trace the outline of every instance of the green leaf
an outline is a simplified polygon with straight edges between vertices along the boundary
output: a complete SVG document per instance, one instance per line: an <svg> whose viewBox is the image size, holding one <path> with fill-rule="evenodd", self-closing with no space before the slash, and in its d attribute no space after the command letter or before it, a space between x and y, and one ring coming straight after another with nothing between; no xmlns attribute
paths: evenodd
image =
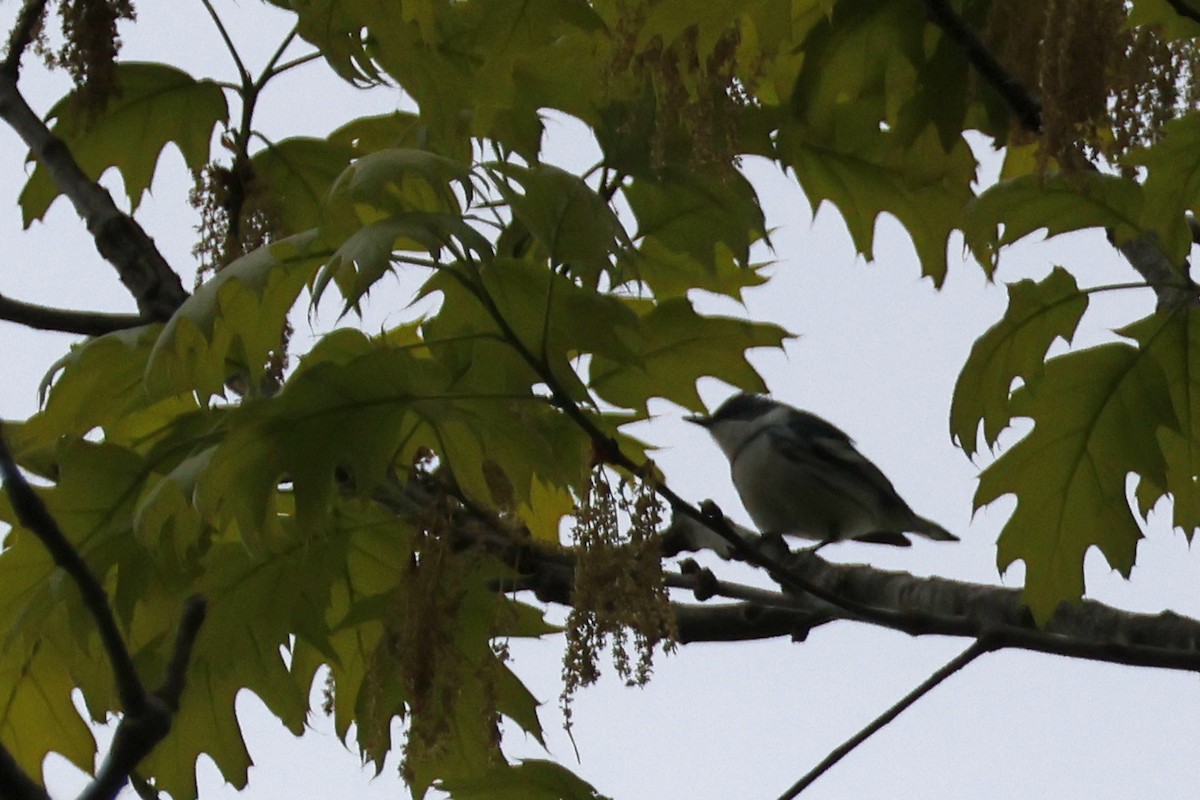
<svg viewBox="0 0 1200 800"><path fill-rule="evenodd" d="M535 478L532 483L528 501L519 505L518 512L534 540L557 544L560 540L560 523L564 517L574 512L575 508L574 498L569 491L543 482L541 479Z"/></svg>
<svg viewBox="0 0 1200 800"><path fill-rule="evenodd" d="M44 407L25 423L5 425L5 435L18 462L44 476L53 475L54 448L62 436L81 437L96 428L101 429L107 442L121 444L143 453L160 439L171 420L198 408L195 398L187 395L169 396L156 401L146 390L143 381L152 346L160 334L161 326L152 325L110 333L75 346L53 366L43 382Z"/></svg>
<svg viewBox="0 0 1200 800"><path fill-rule="evenodd" d="M497 179L496 186L511 207L514 219L521 223L545 250L554 265L564 264L588 286L595 286L600 275L610 270L612 257L628 237L609 204L580 178L559 168L543 164L528 168L509 164L493 164L489 170L508 179ZM518 192L510 181L516 182L522 191Z"/></svg>
<svg viewBox="0 0 1200 800"><path fill-rule="evenodd" d="M73 91L51 109L47 118L55 120L51 131L63 140L86 175L96 181L110 166L120 170L131 205L135 210L150 184L163 146L174 142L191 171L199 170L208 160L212 131L217 124L228 122L228 111L222 89L213 81L198 81L178 69L163 64L118 62L115 67L121 90L98 115L92 113ZM44 166L37 164L19 199L25 225L42 218L60 191Z"/></svg>
<svg viewBox="0 0 1200 800"><path fill-rule="evenodd" d="M75 684L69 665L78 664L79 646L73 640L64 645L47 636L26 647L10 645L0 649L0 736L8 753L25 774L45 781L43 770L46 756L52 752L60 754L83 772L90 773L94 768L96 744L91 732L76 710L71 697ZM13 566L0 555L0 564L7 568Z"/></svg>
<svg viewBox="0 0 1200 800"><path fill-rule="evenodd" d="M586 471L586 445L581 433L563 416L527 390L523 394L507 395L456 384L454 376L418 348L378 346L343 363L323 361L292 377L276 397L245 403L227 416L225 437L200 483L198 504L206 515L219 520L235 520L246 544L258 552L275 536L276 485L283 479L292 482L297 514L306 531L318 530L327 523L335 476L340 471L362 495L383 484L393 463L405 470L424 448L435 452L466 494L484 503L497 503L487 476L488 464L499 466L513 487L513 503L528 502L534 475L557 484L581 480Z"/></svg>
<svg viewBox="0 0 1200 800"><path fill-rule="evenodd" d="M1123 161L1128 164L1146 167L1148 172L1143 184L1145 198L1144 219L1147 227L1157 231L1169 260L1174 264L1181 266L1192 245L1192 235L1185 216L1186 211L1194 213L1200 208L1200 113L1194 112L1169 122L1163 126L1161 139L1149 147L1128 154Z"/></svg>
<svg viewBox="0 0 1200 800"><path fill-rule="evenodd" d="M320 298L330 282L336 283L345 300L345 310L358 309L361 300L378 280L390 272L396 251L426 253L434 259L440 258L443 250L488 260L492 257L491 244L459 216L418 212L390 216L368 224L350 234L337 248L332 257L317 276L312 293L315 300Z"/></svg>
<svg viewBox="0 0 1200 800"><path fill-rule="evenodd" d="M1165 463L1157 444L1160 427L1175 425L1167 382L1156 359L1137 348L1115 343L1064 355L1046 362L1043 378L1016 391L1012 399L1012 414L1033 418L1035 429L983 471L974 501L977 508L1008 494L1017 495L1017 508L1002 530L998 543L997 562L1001 572L1018 559L1026 562L1024 598L1039 625L1047 622L1062 601L1077 602L1084 592L1083 560L1088 548L1097 547L1111 566L1127 577L1133 565L1137 541L1142 535L1126 497L1126 477L1131 472L1164 486Z"/></svg>
<svg viewBox="0 0 1200 800"><path fill-rule="evenodd" d="M306 232L260 248L231 263L206 282L186 300L163 329L150 356L144 375L148 388L156 396L195 391L202 398L223 393L225 382L231 375L243 374L256 389L262 380L270 353L279 348L287 314L322 259L309 251L315 235Z"/></svg>
<svg viewBox="0 0 1200 800"><path fill-rule="evenodd" d="M494 0L484 3L407 5L399 15L383 5L364 22L380 45L372 50L378 62L418 102L434 131L466 133L496 141L535 162L542 136L541 108L554 107L562 83L526 79L560 63L554 56L570 51L574 56L570 76L601 75L608 43L606 37L589 35L604 29L591 5L583 0ZM588 100L598 100L600 88L594 80L587 86L577 83L573 106L587 105Z"/></svg>
<svg viewBox="0 0 1200 800"><path fill-rule="evenodd" d="M46 752L60 752L83 770L92 771L95 746L90 732L77 713L70 694L79 687L94 719L101 720L119 709L110 666L99 641L94 622L76 586L56 564L42 543L18 523L5 495L0 502L0 519L12 526L0 556L0 626L5 632L0 644L0 735L9 751L30 774L39 774ZM149 471L144 459L125 448L64 437L56 447L57 486L37 489L64 534L106 590L138 669L153 683L162 672L145 669L148 664L165 663L165 632L143 608L162 591L150 565L153 555L128 534L134 501Z"/></svg>
<svg viewBox="0 0 1200 800"><path fill-rule="evenodd" d="M110 443L93 443L73 437L62 437L55 447L54 465L57 482L53 488L41 490L45 503L61 529L103 584L114 569L120 581L108 589L113 606L119 618L126 621L132 617L142 591L152 595L158 581L146 573L147 553L130 534L136 501L143 485L156 466L151 460L127 448ZM81 630L92 631L91 617L77 600L72 583L51 578L59 570L47 557L39 573L33 574L27 566L25 575L41 584L36 591L26 591L19 602L32 608L45 604L44 613L51 613L50 597L61 601L64 592L72 597L70 607ZM10 512L5 520L19 528ZM28 611L21 611L29 625ZM42 547L34 540L33 547Z"/></svg>
<svg viewBox="0 0 1200 800"><path fill-rule="evenodd" d="M793 169L812 207L827 199L838 207L859 253L872 260L875 222L881 213L890 213L902 223L912 238L924 274L940 286L945 277L947 241L951 232L962 224L963 210L973 196L971 185L975 177L975 161L966 143L960 140L949 153L943 149L935 129L930 126L909 146L893 133L879 130L877 122L872 130L868 119L855 118L864 112L849 104L836 108L831 126L834 133L826 134L790 124L779 132L780 163Z"/></svg>
<svg viewBox="0 0 1200 800"><path fill-rule="evenodd" d="M686 254L667 249L654 237L645 237L636 250L624 252L617 270L622 278L631 277L644 284L660 300L684 296L693 289L705 290L741 301L744 289L764 284L769 279L760 272L768 264L743 264L720 242L715 246L714 267L707 267Z"/></svg>
<svg viewBox="0 0 1200 800"><path fill-rule="evenodd" d="M1173 525L1182 530L1190 541L1200 526L1200 388L1200 321L1200 317L1186 308L1174 312L1167 318L1151 317L1128 327L1120 332L1136 340L1144 351L1161 366L1168 382L1172 407L1179 425L1160 427L1157 433L1158 443L1166 462L1165 482L1158 482L1151 476L1143 476L1136 493L1144 516L1163 495L1169 494L1173 501Z"/></svg>
<svg viewBox="0 0 1200 800"><path fill-rule="evenodd" d="M923 15L915 15L903 6L876 3L869 0L843 0L835 4L808 2L806 6L824 6L824 18L803 39L804 60L791 97L794 114L809 127L830 134L840 123L837 119L846 108L857 107L863 115L863 132L878 131L880 122L896 124L898 112L915 90L918 71L927 55L924 43L926 21ZM860 131L843 130L852 137Z"/></svg>
<svg viewBox="0 0 1200 800"><path fill-rule="evenodd" d="M254 692L294 735L302 734L307 711L311 676L289 671L280 652L289 646L291 634L323 626L320 615L339 569L346 569L346 541L333 536L311 540L289 535L283 539L289 543L264 559L257 558L238 542L218 542L206 555L206 571L193 588L208 600L207 618L196 640L187 686L171 733L140 766L172 797L188 800L196 799L196 761L203 753L211 758L227 782L244 789L251 760L235 712L235 699L244 688Z"/></svg>
<svg viewBox="0 0 1200 800"><path fill-rule="evenodd" d="M640 239L638 255L633 262L638 277L658 293L657 286L672 294L683 294L682 285L724 289L726 294L754 284L755 276L748 266L750 246L765 237L765 221L754 188L739 174L722 180L715 177L678 173L660 181L636 180L623 191L638 222L636 238ZM672 272L684 273L677 278Z"/></svg>
<svg viewBox="0 0 1200 800"><path fill-rule="evenodd" d="M1141 226L1143 195L1141 186L1135 180L1094 172L1049 175L1026 175L994 185L969 204L963 227L966 243L990 276L997 266L1000 249L1041 229L1047 230L1047 238L1068 232L1096 227L1112 229L1118 241L1125 241L1144 232Z"/></svg>
<svg viewBox="0 0 1200 800"><path fill-rule="evenodd" d="M695 36L695 46L699 59L707 58L712 52L720 38L731 28L735 27L741 15L750 4L743 0L715 0L698 5L687 0L663 0L647 10L638 35L637 47L640 51L656 38L661 39L662 47L668 47L684 35Z"/></svg>
<svg viewBox="0 0 1200 800"><path fill-rule="evenodd" d="M1193 40L1200 35L1200 22L1183 15L1169 0L1132 0L1127 26L1152 28L1157 35L1168 41L1183 40Z"/></svg>
<svg viewBox="0 0 1200 800"><path fill-rule="evenodd" d="M336 130L328 138L329 143L351 147L356 157L383 150L399 148L425 150L447 157L464 165L472 164L472 151L469 141L459 138L451 140L441 140L436 138L430 128L419 115L398 111L388 114L354 119Z"/></svg>
<svg viewBox="0 0 1200 800"><path fill-rule="evenodd" d="M950 414L951 435L969 457L976 452L980 422L987 447L992 447L1015 414L1009 402L1014 381L1020 379L1026 384L1034 383L1042 374L1046 352L1056 339L1071 340L1088 304L1088 296L1079 290L1073 276L1063 268L1057 267L1040 283L1027 279L1008 285L1009 303L1003 318L975 342L956 383Z"/></svg>
<svg viewBox="0 0 1200 800"><path fill-rule="evenodd" d="M198 503L204 514L218 520L234 519L245 542L257 551L275 530L276 485L283 479L292 481L299 520L311 531L325 524L336 470L348 468L356 486L364 492L381 483L399 448L405 447L409 463L418 445L433 445L428 434L412 441L420 420L408 409L415 400L440 396L445 380L435 364L406 353L377 350L344 364L322 363L289 380L278 396L244 403L228 417L228 430L200 484Z"/></svg>
<svg viewBox="0 0 1200 800"><path fill-rule="evenodd" d="M298 15L296 32L307 41L317 46L331 68L344 79L358 85L369 85L381 82L382 78L374 61L367 51L368 37L364 28L379 4L371 0L289 0L287 7Z"/></svg>
<svg viewBox="0 0 1200 800"><path fill-rule="evenodd" d="M602 797L593 787L560 765L550 761L529 759L514 765L496 765L481 774L458 780L446 779L437 783L438 788L448 792L457 800L595 800Z"/></svg>
<svg viewBox="0 0 1200 800"><path fill-rule="evenodd" d="M456 215L460 213L460 205L453 188L457 184L469 202L473 192L469 174L464 166L455 160L423 150L396 148L369 153L355 160L334 183L330 195L330 205L352 210L361 222L370 222L385 215L398 215L413 212Z"/></svg>
<svg viewBox="0 0 1200 800"><path fill-rule="evenodd" d="M269 144L249 160L254 178L254 192L264 192L270 199L269 206L274 218L272 222L280 227L274 233L285 236L295 234L320 225L324 218L323 209L330 188L347 167L355 153L350 144L300 137L287 139Z"/></svg>
<svg viewBox="0 0 1200 800"><path fill-rule="evenodd" d="M745 358L745 351L754 347L780 347L789 334L779 326L725 317L707 317L697 314L687 298L674 298L657 304L631 301L630 305L639 310L637 338L632 341L637 358L618 361L600 353L592 359L590 385L597 395L612 404L646 414L646 401L652 397L662 397L701 413L705 408L694 386L700 377L711 376L751 392L765 392L766 388L760 376Z"/></svg>
<svg viewBox="0 0 1200 800"><path fill-rule="evenodd" d="M444 269L425 283L421 296L437 290L443 297L443 307L430 325L430 333L444 338L487 335L507 342L505 327L534 358L544 358L564 391L581 400L586 393L571 363L580 354L603 355L622 362L637 358L626 339L638 323L634 312L618 298L587 288L549 269L548 265L522 259L498 258L476 274L472 268L457 264L454 274ZM532 369L509 343L497 364L513 364L513 380L528 388ZM497 347L475 340L471 349L495 351ZM497 323L486 303L492 304L505 324ZM474 364L487 370L487 364L475 360ZM492 386L508 385L510 381L502 380ZM480 300L479 291L485 292L486 302ZM483 285L473 291L465 287Z"/></svg>
<svg viewBox="0 0 1200 800"><path fill-rule="evenodd" d="M196 571L201 560L201 552L208 543L202 518L192 503L201 474L208 467L214 448L210 447L184 459L163 477L147 487L136 507L133 523L136 536L147 549L159 554L158 569L182 579L191 578Z"/></svg>

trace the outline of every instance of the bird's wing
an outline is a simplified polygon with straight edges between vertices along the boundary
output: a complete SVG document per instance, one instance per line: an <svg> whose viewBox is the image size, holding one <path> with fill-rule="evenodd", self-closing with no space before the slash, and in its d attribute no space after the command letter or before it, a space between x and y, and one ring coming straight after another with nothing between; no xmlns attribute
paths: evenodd
<svg viewBox="0 0 1200 800"><path fill-rule="evenodd" d="M839 428L813 415L797 412L788 423L789 436L776 443L783 455L798 461L818 462L829 481L835 481L842 475L849 486L870 486L884 510L912 514L906 503L901 499L890 481L877 466L856 449L852 439Z"/></svg>

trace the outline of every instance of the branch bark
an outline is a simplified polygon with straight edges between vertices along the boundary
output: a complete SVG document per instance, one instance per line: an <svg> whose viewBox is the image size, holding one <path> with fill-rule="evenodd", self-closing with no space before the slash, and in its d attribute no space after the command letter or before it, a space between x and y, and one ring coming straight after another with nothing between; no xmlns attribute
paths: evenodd
<svg viewBox="0 0 1200 800"><path fill-rule="evenodd" d="M6 748L0 743L0 796L5 800L51 800L47 792L24 772Z"/></svg>
<svg viewBox="0 0 1200 800"><path fill-rule="evenodd" d="M62 140L56 137L30 107L18 87L20 57L29 42L33 26L40 17L46 3L33 0L26 4L10 39L8 51L0 69L0 118L9 124L29 148L32 155L46 168L61 192L69 199L79 216L84 220L100 254L116 268L121 281L135 298L141 316L153 320L167 320L187 297L179 278L157 249L153 241L136 221L118 209L109 193L84 173Z"/></svg>
<svg viewBox="0 0 1200 800"><path fill-rule="evenodd" d="M0 319L35 329L94 336L98 336L143 325L151 321L135 315L77 311L52 308L15 300L0 294Z"/></svg>
<svg viewBox="0 0 1200 800"><path fill-rule="evenodd" d="M719 597L741 601L735 604L674 603L682 643L763 639L788 636L801 641L812 628L837 619L892 629L912 636L935 635L987 640L992 649L1012 648L1092 661L1200 672L1200 622L1171 612L1152 615L1129 612L1086 599L1077 605L1063 604L1043 629L1038 627L1022 601L1021 590L883 570L865 565L835 565L806 550L775 557L784 589L775 591L722 581L685 561L681 574L667 576L669 585L706 598ZM457 547L478 547L513 568L518 578L495 586L499 591L532 591L541 601L571 606L575 558L570 551L514 536L509 528L468 509L460 509L451 520ZM438 503L430 487L412 480L400 490L375 498L398 513L410 514ZM812 585L824 596L837 596L837 604L789 586ZM873 613L860 616L856 608L869 608Z"/></svg>
<svg viewBox="0 0 1200 800"><path fill-rule="evenodd" d="M999 93L1023 127L1031 133L1040 134L1042 107L1032 90L1019 82L990 52L976 33L946 0L925 0L926 11L930 20L958 44L977 73ZM1185 258L1183 265L1176 265L1167 258L1160 237L1151 231L1125 243L1118 243L1110 230L1109 240L1155 291L1158 299L1157 311L1165 312L1200 302L1198 287L1189 277L1190 266ZM1183 0L1168 0L1169 5L1180 15L1200 22L1200 13ZM1070 167L1074 169L1098 171L1097 166L1080 151L1073 154Z"/></svg>
<svg viewBox="0 0 1200 800"><path fill-rule="evenodd" d="M17 467L0 430L0 475L17 518L46 548L55 562L80 590L84 605L95 624L113 673L123 712L111 749L95 779L81 796L81 800L113 800L128 781L131 772L169 732L183 687L193 645L205 616L205 601L197 595L186 603L166 678L161 688L151 693L145 690L116 621L104 588ZM7 796L6 788L12 786L18 798L40 798L46 795L19 767L8 752L0 748L0 795Z"/></svg>

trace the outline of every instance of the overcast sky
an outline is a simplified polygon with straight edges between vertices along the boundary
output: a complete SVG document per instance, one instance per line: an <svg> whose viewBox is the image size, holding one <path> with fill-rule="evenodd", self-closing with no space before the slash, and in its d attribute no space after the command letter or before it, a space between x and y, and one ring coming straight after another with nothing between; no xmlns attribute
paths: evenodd
<svg viewBox="0 0 1200 800"><path fill-rule="evenodd" d="M764 200L778 259L768 286L748 292L746 307L714 299L708 309L777 322L798 335L783 352L759 351L753 358L777 398L823 415L850 433L914 508L962 536L959 545L919 541L909 550L843 543L822 552L832 559L980 582L1020 585L1020 564L1001 579L995 568L995 541L1012 499L971 516L977 469L949 440L947 419L954 379L972 343L1004 310L1004 288L989 283L952 240L950 276L941 292L921 278L914 251L894 220L879 222L875 264L857 259L841 219L828 207L813 217L799 188L775 169L752 161L744 165ZM965 640L916 639L841 622L816 630L807 641L688 646L657 662L655 677L645 689L625 689L611 673L577 697L574 715L579 764L558 718L562 638L513 645L517 673L543 702L550 753L614 798L773 798L843 741L968 645ZM1194 797L1200 771L1193 749L1200 738L1200 685L1194 676L1007 652L985 656L926 697L811 787L805 798L1063 798ZM56 203L45 222L22 233L17 202L26 150L7 127L0 138L0 273L0 292L16 299L77 308L131 312L132 302L64 200ZM404 797L393 763L375 780L341 744L318 712L309 735L295 741L251 696L239 702L254 766L249 791L239 796L206 760L200 766L201 798ZM1090 597L1128 609L1200 616L1200 561L1162 515L1154 517L1131 582L1123 581L1094 553L1086 569ZM400 99L395 89L356 93L315 68L281 79L264 98L259 127L274 137L324 134L351 117L390 110ZM234 72L198 1L140 4L140 23L125 29L126 59L171 59L198 77L233 78ZM728 478L726 462L701 430L680 423L681 409L659 402L659 419L636 432L663 448L656 457L674 490L695 501L713 497L729 515L746 522ZM1041 275L1061 263L1087 285L1137 279L1097 234L1019 245L1002 259L1000 281ZM177 152L169 148L139 218L190 287L194 219L185 197L190 180ZM0 322L5 378L0 387L0 417L21 419L36 410L36 385L73 339ZM262 63L287 29L287 16L253 0L218 1L252 70ZM1095 343L1111 337L1109 330L1153 309L1147 292L1096 295L1077 342ZM551 119L545 160L571 168L594 161L595 151L578 124ZM399 322L420 276L409 275L373 294L365 326ZM41 113L66 90L61 76L47 78L30 58L23 89ZM83 778L55 757L51 786L60 797L82 784ZM505 743L511 756L547 757L536 744L513 732ZM327 313L313 330L300 313L295 346L303 348L335 319ZM732 390L712 381L700 387L711 406ZM758 581L743 568L718 563L720 577ZM5 3L0 17L7 32L19 4ZM983 172L998 169L989 155Z"/></svg>

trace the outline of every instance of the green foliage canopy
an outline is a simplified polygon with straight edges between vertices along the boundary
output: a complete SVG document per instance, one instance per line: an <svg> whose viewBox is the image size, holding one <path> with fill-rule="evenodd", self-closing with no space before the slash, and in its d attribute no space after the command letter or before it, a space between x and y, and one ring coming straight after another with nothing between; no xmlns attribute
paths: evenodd
<svg viewBox="0 0 1200 800"><path fill-rule="evenodd" d="M755 190L738 170L739 158L762 157L793 173L813 205L828 202L840 210L858 251L870 259L878 215L892 214L910 235L925 274L940 286L956 230L990 275L1004 246L1031 234L1106 228L1115 242L1152 241L1181 277L1191 239L1185 215L1197 208L1197 113L1166 124L1160 139L1115 158L1113 172L1070 170L1065 160L1025 159L1012 116L994 86L974 76L965 48L908 3L867 0L734 0L687 2L271 0L294 15L298 33L335 73L355 85L399 84L420 110L354 120L325 138L286 138L231 157L245 206L223 199L227 226L256 215L268 245L225 250L225 262L167 322L85 340L49 376L42 411L6 428L21 466L45 478L44 499L109 592L141 670L161 674L179 603L197 590L211 599L176 730L142 768L178 800L195 798L195 759L207 753L233 785L244 786L250 761L233 710L237 692L250 689L294 732L302 730L314 674L329 667L328 705L343 738L354 724L363 756L382 766L393 718L411 718L405 775L418 795L435 784L456 796L591 797L592 789L552 762L509 763L498 748L498 715L540 739L535 702L492 644L550 630L533 609L486 587L506 575L494 562L464 559L440 543L452 521L408 507L396 487L436 474L448 503L489 510L501 524L555 546L560 522L612 445L639 464L646 455L619 427L648 417L652 397L702 411L695 381L708 375L753 392L766 390L745 351L780 346L789 334L776 325L704 315L696 307L697 290L733 297L764 280L751 255L769 240ZM1091 546L1128 575L1141 531L1124 486L1133 473L1142 515L1164 496L1174 499L1174 523L1189 536L1200 526L1200 406L1190 377L1197 328L1188 306L1130 322L1116 342L1045 358L1055 340L1070 340L1086 314L1089 292L1061 267L1041 281L1011 285L1006 316L973 347L955 395L950 431L969 455L1023 416L1034 429L982 472L976 504L1015 493L1018 508L999 539L998 565L1026 562L1026 600L1038 620L1083 594L1082 559ZM76 686L97 721L119 708L113 689L98 652L78 599L28 532L15 525L0 556L0 613L10 634L0 665L0 735L28 770L53 749L87 769L96 747L70 704ZM117 63L121 92L98 112L70 94L52 108L55 128L92 179L117 168L135 208L168 142L197 170L250 140L252 120L231 121L227 103L249 104L270 83L237 87L188 76L169 64ZM316 343L290 372L276 369L292 308L336 290L347 314L361 308L380 279L397 272L418 276L434 310L373 336L339 328ZM541 160L546 109L573 115L592 129L604 159L580 175ZM1003 181L981 190L969 136L1010 148ZM60 191L40 165L20 196L26 225L41 218ZM1136 2L1134 21L1181 37L1193 34L1164 3ZM987 17L989 1L954 3L967 21Z"/></svg>

